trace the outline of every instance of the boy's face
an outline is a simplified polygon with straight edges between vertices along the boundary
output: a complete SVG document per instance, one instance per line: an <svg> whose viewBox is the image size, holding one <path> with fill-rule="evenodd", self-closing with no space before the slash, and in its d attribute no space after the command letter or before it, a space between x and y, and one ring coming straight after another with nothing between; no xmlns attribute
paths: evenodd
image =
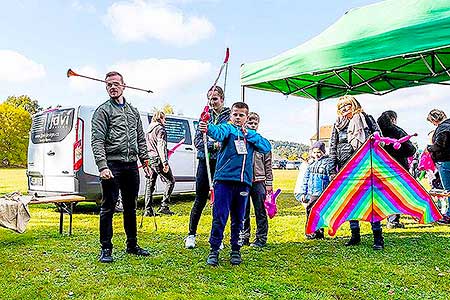
<svg viewBox="0 0 450 300"><path fill-rule="evenodd" d="M230 116L230 120L234 125L239 126L244 126L247 120L248 112L249 111L245 108L240 108L232 107L232 110Z"/></svg>
<svg viewBox="0 0 450 300"><path fill-rule="evenodd" d="M259 126L259 122L256 118L252 118L248 120L246 124L247 128L254 130L257 130Z"/></svg>
<svg viewBox="0 0 450 300"><path fill-rule="evenodd" d="M316 158L316 160L321 158L324 154L319 148L313 148L312 151L312 155L315 160Z"/></svg>

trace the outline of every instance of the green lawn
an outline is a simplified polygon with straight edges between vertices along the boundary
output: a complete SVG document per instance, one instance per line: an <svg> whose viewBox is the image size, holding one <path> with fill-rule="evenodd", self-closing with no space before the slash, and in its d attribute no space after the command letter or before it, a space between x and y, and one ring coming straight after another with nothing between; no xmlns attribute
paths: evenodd
<svg viewBox="0 0 450 300"><path fill-rule="evenodd" d="M349 235L348 223L338 231L337 237L318 241L309 241L304 238L305 213L303 207L296 202L292 194L296 171L277 171L275 175L275 187L281 187L283 191L279 198L279 215L270 221L269 245L261 250L243 247L243 264L234 268L228 263L229 249L229 227L226 232L226 245L220 256L220 267L212 268L205 264L208 248L207 242L211 221L211 209L206 209L199 225L198 248L191 250L183 249L183 239L187 232L192 197L185 197L171 207L178 214L171 217L157 217L158 231L154 230L153 219L145 219L143 228L138 230L140 245L151 249L151 257L139 258L125 254L122 215L116 215L114 221L114 263L107 265L96 262L99 250L98 237L98 217L94 203L84 203L76 207L78 211L74 216L74 235L58 235L58 214L51 205L30 206L31 220L25 233L18 234L0 227L0 275L0 299L246 299L447 299L450 288L450 227L444 226L420 225L405 217L407 229L385 230L386 249L378 252L372 250L372 240L367 223L363 224L363 240L361 245L350 248L342 246ZM23 177L12 186L26 186L23 171L15 173ZM9 191L3 187L5 170L0 170L3 192Z"/></svg>
<svg viewBox="0 0 450 300"><path fill-rule="evenodd" d="M27 192L27 186L26 169L12 168L10 169L0 168L0 195L2 195L10 192L19 191L24 194Z"/></svg>

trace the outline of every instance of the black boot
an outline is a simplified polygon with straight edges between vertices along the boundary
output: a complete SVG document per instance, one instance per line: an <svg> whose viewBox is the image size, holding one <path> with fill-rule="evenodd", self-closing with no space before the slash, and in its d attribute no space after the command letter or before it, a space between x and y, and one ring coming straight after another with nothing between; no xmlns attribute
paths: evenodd
<svg viewBox="0 0 450 300"><path fill-rule="evenodd" d="M373 249L376 250L380 250L384 249L384 239L382 235L382 231L381 229L379 230L374 230L373 232L374 240Z"/></svg>
<svg viewBox="0 0 450 300"><path fill-rule="evenodd" d="M351 238L346 244L345 242L345 246L351 246L359 244L361 240L360 237L360 228L353 228L355 229L351 229L352 235L351 234Z"/></svg>
<svg viewBox="0 0 450 300"><path fill-rule="evenodd" d="M219 252L220 251L211 249L207 259L207 264L213 266L217 266L218 264L218 260Z"/></svg>

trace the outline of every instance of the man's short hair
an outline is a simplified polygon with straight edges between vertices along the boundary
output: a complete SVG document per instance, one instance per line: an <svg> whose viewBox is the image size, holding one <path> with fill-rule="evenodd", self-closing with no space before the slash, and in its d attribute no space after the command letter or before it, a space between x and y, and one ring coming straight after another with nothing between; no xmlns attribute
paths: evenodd
<svg viewBox="0 0 450 300"><path fill-rule="evenodd" d="M119 72L115 71L110 71L112 72L108 72L105 77L105 80L109 77L115 76L116 75L120 77L123 84L124 82L123 77Z"/></svg>
<svg viewBox="0 0 450 300"><path fill-rule="evenodd" d="M249 108L247 104L243 102L236 102L232 105L231 109L235 108L233 107L240 109L244 109L244 107L247 111L248 113L249 109Z"/></svg>
<svg viewBox="0 0 450 300"><path fill-rule="evenodd" d="M248 117L248 121L252 120L256 120L258 123L260 120L260 116L255 112L249 112Z"/></svg>

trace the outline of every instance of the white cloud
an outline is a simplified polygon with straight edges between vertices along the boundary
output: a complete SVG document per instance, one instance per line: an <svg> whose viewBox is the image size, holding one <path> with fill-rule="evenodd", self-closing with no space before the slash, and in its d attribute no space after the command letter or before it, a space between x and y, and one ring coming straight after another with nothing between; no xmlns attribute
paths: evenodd
<svg viewBox="0 0 450 300"><path fill-rule="evenodd" d="M184 87L188 86L208 74L211 68L210 63L194 60L162 59L151 58L134 61L121 62L111 66L111 70L115 70L121 73L124 77L125 82L131 86L153 90L155 96L161 97L167 95L171 90L179 92ZM129 89L127 93L133 92Z"/></svg>
<svg viewBox="0 0 450 300"><path fill-rule="evenodd" d="M31 80L38 79L44 77L46 73L43 65L39 64L19 53L14 51L8 50L0 50L0 81L19 82L23 82Z"/></svg>
<svg viewBox="0 0 450 300"><path fill-rule="evenodd" d="M104 90L104 86L102 83L91 80L84 78L75 76L71 76L69 79L69 86L74 90L80 93L88 92L92 90L99 89L101 86ZM73 71L77 73L82 75L100 79L103 79L104 74L100 75L100 73L94 66L81 66L73 69Z"/></svg>
<svg viewBox="0 0 450 300"><path fill-rule="evenodd" d="M148 1L137 0L130 2L125 2L115 3L110 6L105 17L105 22L115 36L120 40L125 42L140 41L148 39L155 39L178 46L185 46L193 44L200 40L210 37L215 31L214 26L205 17L187 16L180 10L162 1Z"/></svg>
<svg viewBox="0 0 450 300"><path fill-rule="evenodd" d="M78 0L74 0L71 4L72 8L76 9L74 10L90 13L95 13L96 11L96 9L94 5L90 3L84 3Z"/></svg>

